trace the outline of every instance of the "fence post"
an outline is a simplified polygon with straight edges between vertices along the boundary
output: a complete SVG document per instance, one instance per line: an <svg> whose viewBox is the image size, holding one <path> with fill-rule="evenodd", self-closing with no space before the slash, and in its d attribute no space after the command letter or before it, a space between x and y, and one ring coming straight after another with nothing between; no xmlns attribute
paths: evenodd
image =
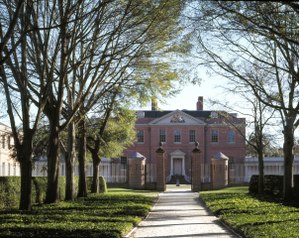
<svg viewBox="0 0 299 238"><path fill-rule="evenodd" d="M128 158L128 184L130 188L137 189L143 189L145 185L145 166L146 158L142 155L140 153L136 152L136 153Z"/></svg>
<svg viewBox="0 0 299 238"><path fill-rule="evenodd" d="M199 192L201 188L201 152L199 148L198 149L199 143L197 142L195 143L195 147L192 151L191 166L191 188L193 192Z"/></svg>
<svg viewBox="0 0 299 238"><path fill-rule="evenodd" d="M162 147L162 143L160 143L160 147L156 150L156 154L157 168L157 182L156 189L159 191L164 191L166 190L166 186L165 169L165 161L164 154L165 152L163 148Z"/></svg>

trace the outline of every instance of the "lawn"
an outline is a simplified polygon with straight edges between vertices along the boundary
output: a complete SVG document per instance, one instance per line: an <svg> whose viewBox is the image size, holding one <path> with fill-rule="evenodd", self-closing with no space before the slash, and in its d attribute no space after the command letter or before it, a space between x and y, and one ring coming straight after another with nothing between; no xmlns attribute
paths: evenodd
<svg viewBox="0 0 299 238"><path fill-rule="evenodd" d="M200 192L200 196L204 201L208 208L224 222L244 237L252 238L263 237L285 237L289 238L294 237L299 237L299 208L290 207L277 203L258 200L257 198L253 197L248 194L248 187L233 187L221 190L202 192Z"/></svg>
<svg viewBox="0 0 299 238"><path fill-rule="evenodd" d="M147 215L151 208L155 199L154 192L151 197L142 195L142 191L135 192L132 190L127 191L121 188L121 190L99 195L91 195L87 198L77 200L73 202L61 202L57 204L34 206L32 212L21 212L17 210L4 210L0 211L0 237L85 237L118 238L128 233L136 224L140 222L143 217Z"/></svg>

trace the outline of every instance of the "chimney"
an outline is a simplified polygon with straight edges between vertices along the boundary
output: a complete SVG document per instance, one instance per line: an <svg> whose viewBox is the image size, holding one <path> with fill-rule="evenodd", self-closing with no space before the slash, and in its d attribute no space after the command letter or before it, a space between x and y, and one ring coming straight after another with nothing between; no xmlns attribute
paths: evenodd
<svg viewBox="0 0 299 238"><path fill-rule="evenodd" d="M151 100L151 109L152 111L156 111L158 108L157 101L156 97L153 96Z"/></svg>
<svg viewBox="0 0 299 238"><path fill-rule="evenodd" d="M198 111L202 111L203 109L203 98L204 97L200 96L198 98L197 105L196 103L197 109Z"/></svg>

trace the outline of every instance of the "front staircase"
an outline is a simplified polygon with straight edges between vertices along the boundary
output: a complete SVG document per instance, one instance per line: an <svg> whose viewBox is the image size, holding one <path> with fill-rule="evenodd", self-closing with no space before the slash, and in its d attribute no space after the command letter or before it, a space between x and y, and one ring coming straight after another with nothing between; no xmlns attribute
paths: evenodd
<svg viewBox="0 0 299 238"><path fill-rule="evenodd" d="M185 178L183 175L173 175L168 183L169 184L177 184L177 180L179 183L180 184L190 184Z"/></svg>

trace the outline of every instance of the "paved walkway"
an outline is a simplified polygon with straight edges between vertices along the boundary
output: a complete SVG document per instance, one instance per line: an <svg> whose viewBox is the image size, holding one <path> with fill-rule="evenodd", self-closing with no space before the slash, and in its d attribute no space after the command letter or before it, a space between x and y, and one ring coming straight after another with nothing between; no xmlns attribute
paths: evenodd
<svg viewBox="0 0 299 238"><path fill-rule="evenodd" d="M146 219L139 224L138 227L127 237L136 238L166 238L164 237L181 238L206 237L211 238L222 237L220 238L238 237L230 232L229 230L222 225L216 217L209 214L200 201L198 197L198 193L194 193L190 191L190 188L186 188L174 187L170 188L168 187L166 192L159 194L159 199Z"/></svg>

